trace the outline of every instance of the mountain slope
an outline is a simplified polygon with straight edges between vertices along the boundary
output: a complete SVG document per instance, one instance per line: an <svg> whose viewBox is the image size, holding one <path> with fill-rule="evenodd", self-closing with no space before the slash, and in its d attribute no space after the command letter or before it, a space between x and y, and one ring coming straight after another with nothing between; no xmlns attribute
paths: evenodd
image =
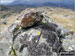
<svg viewBox="0 0 75 56"><path fill-rule="evenodd" d="M74 4L70 4L60 3L53 3L48 2L41 4L44 6L48 6L59 7L69 8L74 9Z"/></svg>
<svg viewBox="0 0 75 56"><path fill-rule="evenodd" d="M8 10L9 8L3 5L0 5L0 11Z"/></svg>

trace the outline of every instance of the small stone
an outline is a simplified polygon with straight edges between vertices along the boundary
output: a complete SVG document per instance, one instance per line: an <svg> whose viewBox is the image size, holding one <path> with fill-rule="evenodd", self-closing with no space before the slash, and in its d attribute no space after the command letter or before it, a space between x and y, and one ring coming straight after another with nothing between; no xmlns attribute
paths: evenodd
<svg viewBox="0 0 75 56"><path fill-rule="evenodd" d="M4 22L2 23L6 25L8 23Z"/></svg>
<svg viewBox="0 0 75 56"><path fill-rule="evenodd" d="M21 21L21 26L26 28L32 26L41 22L43 18L43 16L40 11L35 11L35 9L26 9Z"/></svg>

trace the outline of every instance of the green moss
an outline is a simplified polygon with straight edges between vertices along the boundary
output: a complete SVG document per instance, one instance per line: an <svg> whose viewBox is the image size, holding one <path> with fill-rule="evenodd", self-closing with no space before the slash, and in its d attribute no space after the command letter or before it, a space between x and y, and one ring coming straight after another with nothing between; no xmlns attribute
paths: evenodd
<svg viewBox="0 0 75 56"><path fill-rule="evenodd" d="M18 56L16 54L15 48L14 50L13 46L11 46L11 51L10 49L9 55L11 56L13 52L13 54L14 56Z"/></svg>
<svg viewBox="0 0 75 56"><path fill-rule="evenodd" d="M12 51L11 49L9 52L9 55L11 55Z"/></svg>
<svg viewBox="0 0 75 56"><path fill-rule="evenodd" d="M17 26L16 27L13 32L14 34L15 36L18 30L21 26L19 25Z"/></svg>
<svg viewBox="0 0 75 56"><path fill-rule="evenodd" d="M19 25L15 27L17 28L15 29L18 29L22 26Z"/></svg>
<svg viewBox="0 0 75 56"><path fill-rule="evenodd" d="M46 24L43 22L41 22L41 24Z"/></svg>

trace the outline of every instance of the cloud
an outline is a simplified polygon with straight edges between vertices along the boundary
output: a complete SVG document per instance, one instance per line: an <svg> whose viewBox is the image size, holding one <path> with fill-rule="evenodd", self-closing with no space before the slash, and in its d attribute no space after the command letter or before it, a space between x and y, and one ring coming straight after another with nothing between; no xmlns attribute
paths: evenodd
<svg viewBox="0 0 75 56"><path fill-rule="evenodd" d="M0 0L0 3L3 4L7 4L12 2L16 0Z"/></svg>

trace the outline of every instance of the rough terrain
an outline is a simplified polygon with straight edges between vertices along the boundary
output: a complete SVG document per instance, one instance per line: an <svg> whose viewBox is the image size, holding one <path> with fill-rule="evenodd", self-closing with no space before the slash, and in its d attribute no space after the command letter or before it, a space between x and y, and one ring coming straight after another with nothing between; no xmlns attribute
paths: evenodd
<svg viewBox="0 0 75 56"><path fill-rule="evenodd" d="M61 56L66 55L64 56L68 55L68 56L70 55L75 56L75 33L74 28L75 30L74 23L74 19L75 15L74 17L75 12L71 11L73 10L63 9L59 8L60 9L58 10L58 8L51 8L47 7L48 8L42 7L44 8L33 9L35 8L29 9L27 9L23 11L19 14L17 14L9 17L7 18L12 18L10 17L12 16L13 20L9 19L10 20L7 19L6 18L7 22L8 23L9 21L12 22L8 24L2 22L1 21L1 25L3 23L3 25L0 26L2 26L4 25L6 26L1 29L2 31L1 30L0 37L0 55L3 56ZM64 11L66 12L63 13L63 11ZM2 30L6 29L5 31ZM60 11L62 12L57 12ZM66 26L71 26L69 27Z"/></svg>
<svg viewBox="0 0 75 56"><path fill-rule="evenodd" d="M55 22L60 24L66 28L70 29L71 31L75 32L75 25L74 27L75 23L74 24L75 20L75 11L73 11L69 9L59 8L45 7L39 7L35 9L38 10L44 11L44 13L48 15L52 20L53 18L53 22L54 20ZM0 14L7 14L7 15L10 14L11 14L11 15L7 17L4 18L6 19L0 18L0 26L1 27L0 31L2 32L3 31L16 20L16 17L20 14L18 13L12 13L14 14L10 13L6 12L8 13L4 12ZM8 23L6 25L2 23L1 22L3 22L6 21ZM0 15L0 16L1 16L2 15Z"/></svg>

